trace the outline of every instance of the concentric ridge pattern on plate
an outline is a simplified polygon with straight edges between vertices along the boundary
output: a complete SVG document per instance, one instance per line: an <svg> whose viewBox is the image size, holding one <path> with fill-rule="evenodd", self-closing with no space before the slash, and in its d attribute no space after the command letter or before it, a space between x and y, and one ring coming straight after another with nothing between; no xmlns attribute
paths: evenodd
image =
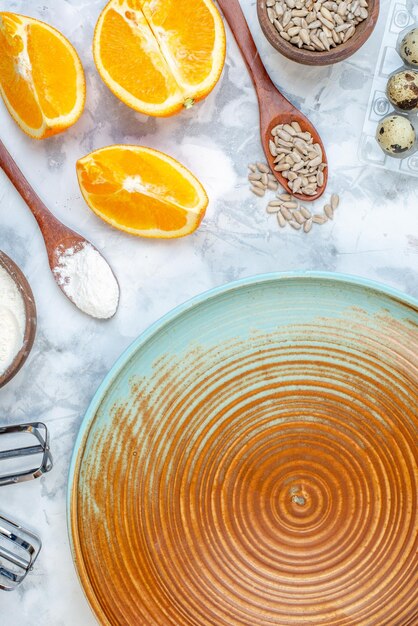
<svg viewBox="0 0 418 626"><path fill-rule="evenodd" d="M277 328L274 333L252 332L245 341L238 337L220 345L190 344L184 354L168 354L154 364L152 375L133 378L130 397L113 407L112 429L98 431L84 453L77 499L79 540L85 575L109 624L202 625L376 625L406 626L418 623L417 572L417 399L418 391L417 328L397 322L382 314L371 322L369 316L358 311L351 320L331 319Z"/></svg>

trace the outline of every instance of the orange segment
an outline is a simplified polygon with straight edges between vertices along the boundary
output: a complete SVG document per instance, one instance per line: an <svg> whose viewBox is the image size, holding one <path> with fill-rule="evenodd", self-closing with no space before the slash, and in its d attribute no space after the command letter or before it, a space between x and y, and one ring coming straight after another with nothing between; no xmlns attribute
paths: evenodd
<svg viewBox="0 0 418 626"><path fill-rule="evenodd" d="M28 31L28 55L31 60L33 81L37 89L40 107L46 117L50 119L71 114L77 102L77 93L78 83L77 66L74 62L74 51L63 43L58 37L51 37L51 33L41 25L35 23ZM55 63L50 63L53 58ZM56 60L60 60L57 66Z"/></svg>
<svg viewBox="0 0 418 626"><path fill-rule="evenodd" d="M101 41L105 42L101 47L100 56L103 66L104 80L110 84L113 91L119 90L122 98L133 106L138 101L148 102L152 106L167 102L172 94L177 94L178 88L151 32L145 18L141 12L128 12L127 16L110 8L102 24Z"/></svg>
<svg viewBox="0 0 418 626"><path fill-rule="evenodd" d="M216 62L217 13L212 3L186 0L144 0L143 5L143 11L147 19L171 70L179 85L195 99L211 85L218 80L222 66Z"/></svg>
<svg viewBox="0 0 418 626"><path fill-rule="evenodd" d="M39 139L58 133L76 122L83 110L85 98L85 81L82 66L75 50L62 34L43 22L28 17L0 11L0 92L11 115L23 130L32 137Z"/></svg>
<svg viewBox="0 0 418 626"><path fill-rule="evenodd" d="M113 93L132 108L149 115L164 116L178 113L184 106L188 107L195 101L203 98L213 89L221 74L225 60L225 33L222 20L212 0L123 0L111 0L102 12L96 27L94 39L94 57L100 75Z"/></svg>
<svg viewBox="0 0 418 626"><path fill-rule="evenodd" d="M174 159L160 152L148 148L123 145L115 145L95 151L77 162L77 174L82 193L89 207L101 218L116 228L138 236L158 238L173 238L185 236L196 230L204 216L208 203L208 198L201 184L187 169Z"/></svg>

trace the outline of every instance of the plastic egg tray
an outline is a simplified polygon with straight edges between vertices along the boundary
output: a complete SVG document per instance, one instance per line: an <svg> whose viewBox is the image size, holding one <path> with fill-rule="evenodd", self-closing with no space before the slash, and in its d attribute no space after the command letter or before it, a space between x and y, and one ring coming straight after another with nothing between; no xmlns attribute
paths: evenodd
<svg viewBox="0 0 418 626"><path fill-rule="evenodd" d="M410 30L417 27L416 16L418 9L418 0L391 0L386 24L373 81L364 125L360 143L359 155L362 162L392 171L397 171L403 174L418 177L418 139L413 149L403 158L395 158L387 155L382 151L375 138L377 128L379 123L383 118L392 113L398 113L391 104L386 95L387 81L394 72L407 68L398 52L400 42L405 34ZM418 116L416 112L402 115L407 115L415 129L418 137Z"/></svg>

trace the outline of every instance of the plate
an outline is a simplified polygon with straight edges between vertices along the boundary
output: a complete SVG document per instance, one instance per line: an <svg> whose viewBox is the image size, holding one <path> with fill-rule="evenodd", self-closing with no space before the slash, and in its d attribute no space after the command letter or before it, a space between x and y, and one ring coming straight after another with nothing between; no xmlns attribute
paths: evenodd
<svg viewBox="0 0 418 626"><path fill-rule="evenodd" d="M259 276L222 287L188 302L152 326L127 350L104 381L87 412L77 440L70 473L68 516L72 549L82 586L101 625L163 626L380 625L412 626L418 619L417 559L418 467L418 302L367 281L324 274Z"/></svg>

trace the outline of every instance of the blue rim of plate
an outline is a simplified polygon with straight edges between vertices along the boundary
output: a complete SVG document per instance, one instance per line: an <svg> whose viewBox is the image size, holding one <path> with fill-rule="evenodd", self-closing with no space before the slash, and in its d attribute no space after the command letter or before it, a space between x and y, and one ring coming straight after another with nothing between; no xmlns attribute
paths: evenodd
<svg viewBox="0 0 418 626"><path fill-rule="evenodd" d="M196 296L177 306L146 328L122 353L103 380L93 397L81 423L72 454L68 476L67 499L67 529L73 560L76 565L71 527L71 504L77 465L97 412L108 390L124 367L143 344L172 321L194 307L221 294L254 284L299 279L303 280L308 278L339 283L343 286L348 285L358 286L390 297L402 304L410 307L418 314L418 300L396 289L373 280L341 273L315 271L276 272L261 274L244 278L215 287Z"/></svg>

